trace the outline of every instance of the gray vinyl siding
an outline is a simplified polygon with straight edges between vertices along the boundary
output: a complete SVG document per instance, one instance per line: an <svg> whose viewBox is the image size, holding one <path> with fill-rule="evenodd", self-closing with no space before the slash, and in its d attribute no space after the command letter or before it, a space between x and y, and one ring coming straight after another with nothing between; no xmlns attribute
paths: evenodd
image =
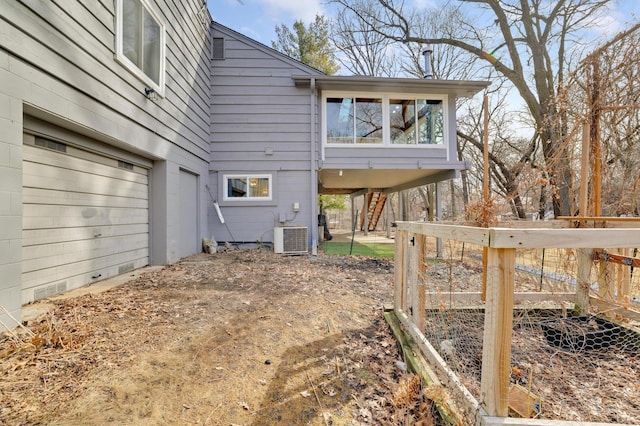
<svg viewBox="0 0 640 426"><path fill-rule="evenodd" d="M204 177L198 190L200 230L206 236L206 207L208 195L204 186L208 177L210 115L210 35L207 21L203 26L197 14L204 8L202 0L149 0L163 22L166 32L165 97L154 102L144 96L146 85L115 59L115 0L12 0L2 2L0 9L0 200L0 273L3 277L0 287L0 301L16 318L20 318L22 198L22 146L25 116L33 116L79 135L146 158L152 165L150 173L152 263L175 262L179 256L178 240L179 169L183 169ZM5 324L12 322L0 315Z"/></svg>
<svg viewBox="0 0 640 426"><path fill-rule="evenodd" d="M296 88L291 76L295 74L319 74L319 72L220 25L213 23L213 37L224 37L224 59L213 59L211 63L211 172L210 184L214 198L218 199L227 224L221 225L214 211L210 209L210 228L217 240L255 241L272 242L274 226L291 225L312 227L314 199L317 195L310 182L317 164L312 161L312 100L309 89ZM273 175L273 200L254 202L247 200L243 202L223 200L222 176L236 173L265 173ZM293 210L293 202L300 203L300 211L296 214ZM280 223L281 218L287 219L285 223Z"/></svg>
<svg viewBox="0 0 640 426"><path fill-rule="evenodd" d="M447 158L447 149L443 147L439 148L434 148L422 146L408 147L386 147L382 148L370 147L357 147L325 148L325 157L322 165L327 168L378 169L387 169L391 168L398 169L436 168L449 168L451 165Z"/></svg>
<svg viewBox="0 0 640 426"><path fill-rule="evenodd" d="M220 208L225 221L224 225L220 223L218 216L213 208L209 209L209 227L212 231L213 238L218 241L259 242L269 243L273 242L273 228L277 226L302 226L309 227L309 235L311 239L311 217L314 213L312 199L318 194L312 194L309 189L311 184L310 175L307 171L283 171L275 172L274 191L276 198L273 202L266 202L264 206L248 203L231 205L220 202ZM219 173L212 173L210 187L213 193L218 192ZM293 202L298 202L301 210L296 214L293 210ZM280 223L281 216L285 219L286 223Z"/></svg>
<svg viewBox="0 0 640 426"><path fill-rule="evenodd" d="M48 78L35 78L34 84L51 93L42 93L43 97L60 95L83 106L94 101L97 105L134 121L145 129L155 131L159 137L174 143L203 158L207 157L208 145L208 54L207 39L197 34L187 34L171 24L185 22L171 1L160 2L156 8L165 23L167 34L166 63L166 97L156 104L145 99L143 92L145 85L114 59L115 50L114 1L104 3L109 8L102 10L111 16L110 26L106 27L89 12L83 4L71 1L53 3L31 0L4 2L3 7L3 27L8 33L5 47L22 60L27 69L33 67L41 69ZM192 8L183 13L187 15L195 13L197 0L184 3ZM195 43L189 50L186 46L186 42ZM69 90L76 91L71 95L62 95ZM157 152L152 145L143 148ZM92 8L99 9L100 4L95 4ZM21 69L16 63L13 68Z"/></svg>

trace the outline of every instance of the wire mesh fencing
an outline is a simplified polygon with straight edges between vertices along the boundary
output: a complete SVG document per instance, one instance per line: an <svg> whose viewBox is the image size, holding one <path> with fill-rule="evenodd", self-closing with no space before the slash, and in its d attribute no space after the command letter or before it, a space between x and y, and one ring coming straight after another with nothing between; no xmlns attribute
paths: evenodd
<svg viewBox="0 0 640 426"><path fill-rule="evenodd" d="M631 265L618 266L594 251L590 257L589 274L589 295L595 299L609 301L605 305L594 304L580 316L575 313L579 270L577 250L570 248L527 248L516 250L513 274L513 305L512 324L506 332L510 340L509 389L504 398L510 416L571 421L637 424L640 417L640 319L619 315L620 309L634 312L640 271L632 272ZM426 339L474 397L482 404L483 342L486 336L497 330L486 330L486 247L454 239L438 239L427 236L419 260L421 264L417 279L424 287L425 313L422 331Z"/></svg>

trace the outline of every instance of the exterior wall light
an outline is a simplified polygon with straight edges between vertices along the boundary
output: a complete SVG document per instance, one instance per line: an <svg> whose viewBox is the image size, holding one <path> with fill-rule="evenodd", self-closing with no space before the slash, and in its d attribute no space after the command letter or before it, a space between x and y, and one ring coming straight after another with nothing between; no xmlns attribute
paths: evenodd
<svg viewBox="0 0 640 426"><path fill-rule="evenodd" d="M145 95L149 100L156 101L158 100L158 93L152 88L145 88L144 91Z"/></svg>

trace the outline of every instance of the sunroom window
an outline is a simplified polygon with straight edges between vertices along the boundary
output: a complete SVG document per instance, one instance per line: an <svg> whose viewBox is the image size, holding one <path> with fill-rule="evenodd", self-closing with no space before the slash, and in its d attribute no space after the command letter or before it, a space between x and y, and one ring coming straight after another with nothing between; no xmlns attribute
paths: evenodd
<svg viewBox="0 0 640 426"><path fill-rule="evenodd" d="M327 142L341 144L379 144L383 142L383 125L382 100L373 98L347 97L349 98L327 98L326 110L327 112Z"/></svg>
<svg viewBox="0 0 640 426"><path fill-rule="evenodd" d="M394 144L444 144L443 121L443 100L417 99L389 99L390 142Z"/></svg>
<svg viewBox="0 0 640 426"><path fill-rule="evenodd" d="M325 140L327 144L336 146L341 145L375 144L394 145L444 145L445 141L444 129L445 125L444 105L446 98L437 96L432 98L420 97L399 97L391 95L384 95L379 98L360 96L336 96L328 95L325 99Z"/></svg>
<svg viewBox="0 0 640 426"><path fill-rule="evenodd" d="M154 12L146 0L117 0L117 14L116 57L118 61L124 65L135 75L152 88L162 95L164 90L164 80L165 60L164 56L165 46L165 31L164 24Z"/></svg>
<svg viewBox="0 0 640 426"><path fill-rule="evenodd" d="M240 200L244 199L251 200L272 200L272 182L271 175L224 175L224 185L225 189L224 200Z"/></svg>

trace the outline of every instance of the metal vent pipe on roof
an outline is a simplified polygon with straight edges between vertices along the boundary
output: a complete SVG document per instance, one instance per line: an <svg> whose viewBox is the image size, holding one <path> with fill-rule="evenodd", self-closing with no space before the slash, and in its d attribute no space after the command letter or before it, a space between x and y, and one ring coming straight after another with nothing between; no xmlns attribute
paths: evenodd
<svg viewBox="0 0 640 426"><path fill-rule="evenodd" d="M432 44L428 44L423 48L422 53L425 59L424 60L424 68L425 72L424 77L426 79L432 79L433 75L431 69L431 56L433 52L433 46Z"/></svg>

